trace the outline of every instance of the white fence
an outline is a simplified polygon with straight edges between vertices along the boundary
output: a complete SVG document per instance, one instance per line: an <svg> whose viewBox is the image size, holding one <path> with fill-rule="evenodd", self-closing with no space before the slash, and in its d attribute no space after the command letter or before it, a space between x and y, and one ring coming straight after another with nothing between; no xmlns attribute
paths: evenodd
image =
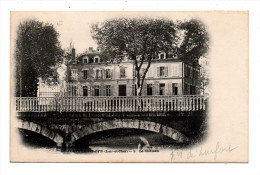
<svg viewBox="0 0 260 175"><path fill-rule="evenodd" d="M47 112L51 111L64 112L133 112L156 111L192 111L205 110L205 100L203 96L193 95L188 95L184 96L144 96L138 97L134 96L130 97L70 97L62 97L58 98L52 97L15 97L15 108L17 112Z"/></svg>

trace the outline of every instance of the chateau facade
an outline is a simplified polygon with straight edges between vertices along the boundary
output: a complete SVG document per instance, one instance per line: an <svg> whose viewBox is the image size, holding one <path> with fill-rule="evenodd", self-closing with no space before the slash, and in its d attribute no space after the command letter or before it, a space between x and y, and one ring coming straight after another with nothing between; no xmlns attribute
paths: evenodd
<svg viewBox="0 0 260 175"><path fill-rule="evenodd" d="M77 57L75 57L75 50L72 50L73 58L68 65L68 73L69 71L68 81L71 86L67 88L67 95L70 96L136 96L136 82L134 61L129 59L127 55L122 55L120 61L106 61L106 60L100 51L94 51L91 47L87 53ZM191 95L200 94L200 73L199 68L185 63L176 56L163 53L159 53L157 57L153 59L145 78L142 90L142 96L152 96L183 95ZM148 62L144 62L142 67L141 74L145 69Z"/></svg>

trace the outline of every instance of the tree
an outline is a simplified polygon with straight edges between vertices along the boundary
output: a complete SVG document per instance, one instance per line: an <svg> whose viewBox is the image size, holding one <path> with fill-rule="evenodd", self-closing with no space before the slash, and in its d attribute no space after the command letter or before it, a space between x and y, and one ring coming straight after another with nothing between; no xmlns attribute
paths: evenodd
<svg viewBox="0 0 260 175"><path fill-rule="evenodd" d="M59 34L52 25L48 23L44 23L36 20L28 20L21 23L18 27L16 45L15 59L16 67L16 96L37 96L37 90L38 78L42 77L41 78L46 81L49 77L53 77L54 81L58 81L57 72L54 68L57 64L61 63L62 59L63 51L58 40Z"/></svg>
<svg viewBox="0 0 260 175"><path fill-rule="evenodd" d="M179 22L178 25L178 30L183 32L183 37L179 39L183 41L176 47L179 52L180 59L184 61L189 62L193 64L198 64L201 57L205 57L206 53L208 52L209 46L209 38L207 30L205 25L200 21L195 19L191 19L191 20L184 22Z"/></svg>
<svg viewBox="0 0 260 175"><path fill-rule="evenodd" d="M156 58L159 52L167 52L171 50L176 43L176 26L173 21L167 19L135 18L120 18L108 20L102 23L93 25L92 28L92 36L102 50L104 55L117 59L119 55L123 55L125 53L134 61L136 78L137 95L141 96L144 80L148 71L150 67L152 58ZM147 62L146 66L142 74L141 71L144 65L143 62Z"/></svg>
<svg viewBox="0 0 260 175"><path fill-rule="evenodd" d="M196 66L200 67L200 89L202 94L204 95L205 90L208 90L209 79L207 61L208 63L207 51L208 53L209 47L209 41L210 43L208 32L206 26L200 21L196 19L191 19L191 20L183 22L178 21L178 33L179 33L183 34L179 38L179 43L175 46L178 51L179 58L185 62L194 65L192 66Z"/></svg>

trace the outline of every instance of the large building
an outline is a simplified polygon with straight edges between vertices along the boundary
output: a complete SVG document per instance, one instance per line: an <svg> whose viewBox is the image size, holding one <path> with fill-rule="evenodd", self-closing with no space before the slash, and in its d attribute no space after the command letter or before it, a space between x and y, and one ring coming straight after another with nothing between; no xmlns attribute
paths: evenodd
<svg viewBox="0 0 260 175"><path fill-rule="evenodd" d="M121 56L120 61L117 61L120 59L107 59L100 51L96 51L90 48L88 52L77 57L75 57L75 50L71 53L74 54L73 58L68 65L68 72L70 73L67 80L71 86L67 88L66 92L68 96L136 96L136 83L134 61L129 59L127 54ZM178 58L177 54L168 54L161 52L157 57L153 59L150 67L147 73L142 90L142 96L171 95L187 95L200 94L200 74L198 66L193 66L184 62ZM144 62L141 74L145 69L148 62Z"/></svg>

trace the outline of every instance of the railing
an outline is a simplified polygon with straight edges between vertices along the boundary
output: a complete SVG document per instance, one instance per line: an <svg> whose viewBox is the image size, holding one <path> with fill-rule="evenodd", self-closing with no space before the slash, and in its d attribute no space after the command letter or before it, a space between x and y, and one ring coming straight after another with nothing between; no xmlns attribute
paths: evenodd
<svg viewBox="0 0 260 175"><path fill-rule="evenodd" d="M158 111L192 111L205 110L205 100L203 96L195 95L188 95L184 96L147 96L135 97L137 96L129 97L79 97L61 97L57 98L53 97L15 97L15 108L17 112L46 112L50 111L65 112L142 112L149 111L153 112Z"/></svg>

